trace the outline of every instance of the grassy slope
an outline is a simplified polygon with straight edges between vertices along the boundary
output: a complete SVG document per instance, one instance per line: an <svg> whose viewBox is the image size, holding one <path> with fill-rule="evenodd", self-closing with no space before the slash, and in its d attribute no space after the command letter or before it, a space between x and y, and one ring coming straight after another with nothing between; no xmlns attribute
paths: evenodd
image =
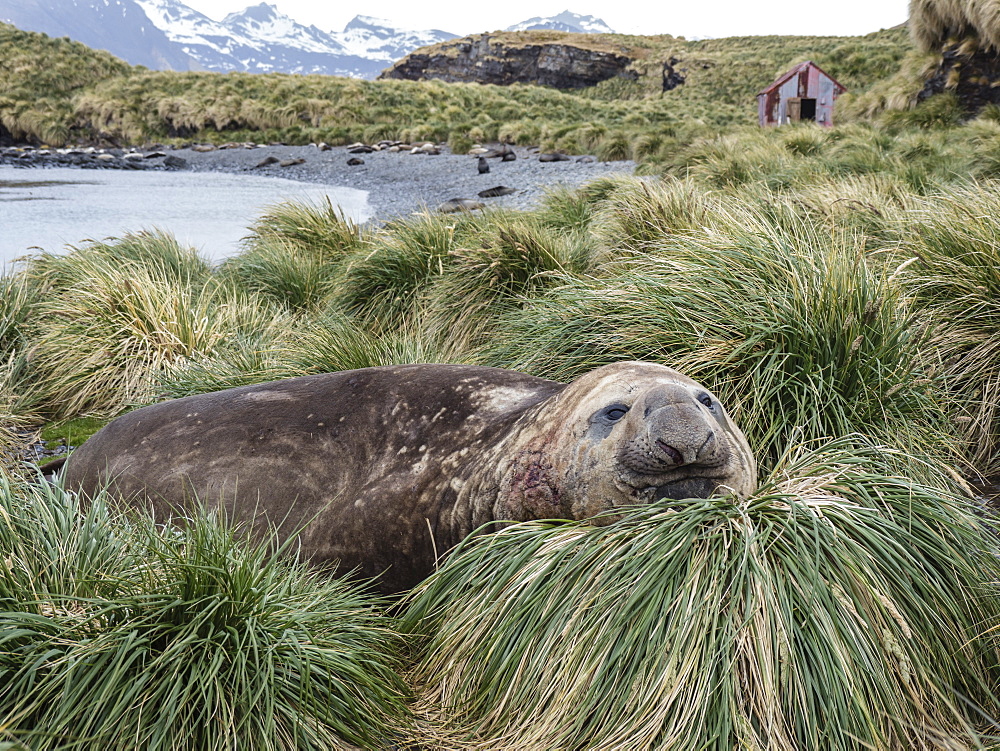
<svg viewBox="0 0 1000 751"><path fill-rule="evenodd" d="M130 67L104 53L0 24L0 54L7 75L0 77L0 121L17 136L60 143L77 135L124 143L174 138L282 140L287 142L377 140L381 138L490 139L505 137L522 143L545 142L551 146L595 148L617 131L630 142L651 129L700 123L717 126L752 122L755 116L754 94L789 66L810 57L850 88L867 89L895 68L911 46L905 30L887 30L861 37L751 37L689 42L671 37L635 37L609 35L600 42L634 49L639 82L612 80L583 93L569 94L528 86L503 87L399 81L362 81L323 76L264 75L156 72ZM661 95L662 62L677 57L676 67L687 79L683 86ZM566 142L564 137L580 128L589 128L587 139ZM53 72L40 77L38 68Z"/></svg>
<svg viewBox="0 0 1000 751"><path fill-rule="evenodd" d="M94 50L66 38L54 39L42 34L21 31L7 24L0 24L0 125L16 137L32 136L41 140L57 142L69 139L75 132L72 101L75 94L102 80L127 76L132 73L132 67L106 52Z"/></svg>

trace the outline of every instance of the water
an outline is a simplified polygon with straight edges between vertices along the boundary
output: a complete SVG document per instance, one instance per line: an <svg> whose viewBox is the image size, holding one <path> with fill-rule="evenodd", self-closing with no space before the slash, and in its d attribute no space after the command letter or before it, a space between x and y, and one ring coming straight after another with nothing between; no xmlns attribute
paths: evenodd
<svg viewBox="0 0 1000 751"><path fill-rule="evenodd" d="M214 262L239 252L239 240L248 234L247 227L269 207L285 200L318 203L327 199L340 206L346 216L360 223L372 215L367 199L368 192L349 188L300 183L278 178L217 173L162 172L137 172L116 170L28 169L0 166L0 271L15 258L42 249L51 252L68 252L68 245L78 246L89 240L102 240L145 229L160 229L170 232L182 243L194 247Z"/></svg>

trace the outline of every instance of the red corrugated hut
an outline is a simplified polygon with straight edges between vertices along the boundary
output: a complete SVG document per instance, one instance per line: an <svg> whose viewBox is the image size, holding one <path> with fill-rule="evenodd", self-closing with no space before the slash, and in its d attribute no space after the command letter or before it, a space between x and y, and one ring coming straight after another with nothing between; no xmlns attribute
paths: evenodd
<svg viewBox="0 0 1000 751"><path fill-rule="evenodd" d="M757 95L760 126L785 124L790 122L813 121L825 126L832 126L833 108L837 97L847 89L810 60L794 66Z"/></svg>

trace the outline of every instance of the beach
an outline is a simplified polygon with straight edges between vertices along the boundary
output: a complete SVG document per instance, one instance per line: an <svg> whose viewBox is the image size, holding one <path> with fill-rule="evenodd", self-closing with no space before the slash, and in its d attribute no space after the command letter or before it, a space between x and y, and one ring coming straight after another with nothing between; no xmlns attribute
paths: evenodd
<svg viewBox="0 0 1000 751"><path fill-rule="evenodd" d="M524 209L538 206L548 190L564 187L572 189L601 177L633 174L636 163L629 161L599 162L585 155L571 155L567 161L541 162L536 150L518 146L511 147L516 157L514 161L502 161L498 158L488 158L489 173L479 174L477 155L453 154L444 146L437 155L384 150L355 154L342 146L322 150L319 146L254 145L204 151L188 148L170 150L170 154L185 160L189 170L266 175L304 182L338 185L367 191L374 221L385 221L428 208L434 210L442 203L454 198L474 199L489 207ZM478 192L499 186L515 189L513 193L495 198L478 198ZM363 160L363 164L351 166L347 162L351 158ZM257 166L269 158L277 160L270 164ZM281 163L303 161L285 166Z"/></svg>

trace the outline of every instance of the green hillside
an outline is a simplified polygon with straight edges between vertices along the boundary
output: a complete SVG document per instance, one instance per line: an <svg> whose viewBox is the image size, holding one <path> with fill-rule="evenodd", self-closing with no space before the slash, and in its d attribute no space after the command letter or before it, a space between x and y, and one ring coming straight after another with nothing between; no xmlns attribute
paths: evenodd
<svg viewBox="0 0 1000 751"><path fill-rule="evenodd" d="M90 130L75 127L74 96L101 81L119 80L132 74L133 67L106 52L94 50L65 38L53 39L44 34L21 31L12 26L0 23L0 137L28 138L53 143L65 142L78 135L84 138L92 136Z"/></svg>
<svg viewBox="0 0 1000 751"><path fill-rule="evenodd" d="M591 150L606 159L630 156L638 139L653 128L746 125L756 118L755 93L789 66L811 58L854 91L865 91L894 70L912 47L905 30L893 29L859 37L748 37L690 42L669 36L647 37L609 35L601 40L631 51L637 81L615 79L573 94L531 86L507 87L403 81L366 81L320 76L156 72L132 67L106 54L63 39L53 39L0 24L0 122L14 138L56 145L77 140L122 144L174 139L283 141L288 143L373 141L385 138L450 140L457 148L473 141L504 139L567 149ZM671 59L686 82L667 93L662 91L662 65Z"/></svg>

